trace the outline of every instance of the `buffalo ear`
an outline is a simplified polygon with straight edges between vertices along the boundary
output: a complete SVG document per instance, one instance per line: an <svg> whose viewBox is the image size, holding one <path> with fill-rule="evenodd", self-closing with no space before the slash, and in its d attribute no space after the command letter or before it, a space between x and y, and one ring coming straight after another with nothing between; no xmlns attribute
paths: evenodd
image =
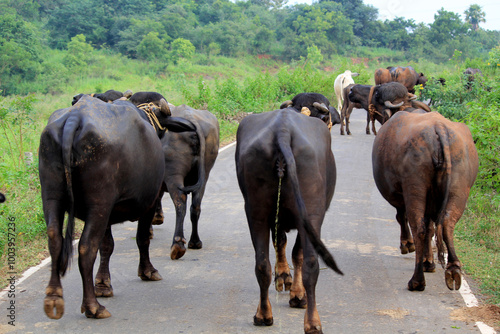
<svg viewBox="0 0 500 334"><path fill-rule="evenodd" d="M351 74L352 77L359 76L359 73L355 72Z"/></svg>
<svg viewBox="0 0 500 334"><path fill-rule="evenodd" d="M184 118L180 117L168 117L162 122L163 124L169 131L176 132L196 131L196 126L190 121Z"/></svg>

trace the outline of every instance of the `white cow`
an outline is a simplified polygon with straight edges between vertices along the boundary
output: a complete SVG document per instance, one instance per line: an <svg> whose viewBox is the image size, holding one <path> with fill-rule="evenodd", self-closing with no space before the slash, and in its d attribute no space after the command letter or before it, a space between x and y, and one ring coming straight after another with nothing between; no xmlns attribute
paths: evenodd
<svg viewBox="0 0 500 334"><path fill-rule="evenodd" d="M354 73L349 70L347 70L343 73L339 74L335 80L334 85L334 89L336 97L337 97L338 107L337 109L339 113L341 112L343 104L343 95L342 93L345 87L346 87L350 84L354 84L355 83L352 77L357 76L360 74L354 72Z"/></svg>

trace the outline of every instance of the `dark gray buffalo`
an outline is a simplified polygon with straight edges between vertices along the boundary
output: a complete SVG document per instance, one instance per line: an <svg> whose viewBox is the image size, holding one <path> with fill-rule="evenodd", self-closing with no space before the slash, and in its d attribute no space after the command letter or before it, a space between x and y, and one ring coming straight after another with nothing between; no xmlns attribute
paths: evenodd
<svg viewBox="0 0 500 334"><path fill-rule="evenodd" d="M107 102L109 103L119 99L123 97L128 98L132 95L132 92L129 90L123 93L119 91L113 90L109 90L103 93L98 93L88 94L92 97L97 98L103 101L103 102ZM78 102L78 101L84 94L78 94L73 97L72 105L73 105Z"/></svg>
<svg viewBox="0 0 500 334"><path fill-rule="evenodd" d="M304 116L290 107L261 114L250 115L243 119L237 131L237 144L235 157L238 182L245 201L245 209L252 241L255 251L255 271L260 290L260 299L254 319L254 325L273 325L273 317L268 292L272 279L272 270L269 259L270 234L277 248L276 281L280 280L290 292L290 306L294 307L307 308L304 321L304 329L306 333L322 333L322 327L316 305L315 288L319 274L318 253L329 267L341 274L333 258L320 239L321 226L334 192L336 177L335 161L331 148L331 135L321 120ZM292 253L292 257L295 274L292 284L285 254L286 232L292 229L298 229L298 235Z"/></svg>
<svg viewBox="0 0 500 334"><path fill-rule="evenodd" d="M138 274L143 280L158 280L162 278L151 263L149 256L149 229L155 210L155 205L162 183L165 169L164 156L160 139L165 130L154 129L144 111L137 108L128 101L116 101L112 104L84 95L73 107L58 110L53 113L41 135L39 153L39 171L44 212L47 228L49 249L52 260L50 281L46 289L44 309L48 317L58 319L63 316L64 306L61 279L68 267L72 253L72 243L75 217L86 222L78 246L79 257L78 262L83 284L83 298L81 310L89 318L107 318L111 314L96 300L96 295L113 296L109 270L109 261L114 245L110 225L128 220L139 221L136 239L140 254ZM149 110L164 128L174 131L195 131L194 124L184 119L174 118L158 109ZM99 249L102 260L93 286L93 267ZM69 213L65 237L63 231L65 212Z"/></svg>
<svg viewBox="0 0 500 334"><path fill-rule="evenodd" d="M424 271L432 273L435 269L431 240L435 233L439 261L444 266L444 242L448 253L445 274L445 280L449 289L459 289L461 284L461 265L455 252L453 240L453 231L465 208L469 193L478 172L478 155L470 131L465 124L453 122L434 112L428 113L418 109L411 112L400 111L382 126L374 142L372 154L373 173L376 184L381 194L397 211L396 218L401 228L401 249L403 253L411 251L413 240L416 254L414 274L408 283L408 290L424 291L425 287ZM408 229L408 223L412 233Z"/></svg>
<svg viewBox="0 0 500 334"><path fill-rule="evenodd" d="M192 195L190 211L190 217L192 225L191 236L187 247L191 249L202 249L202 244L198 232L198 223L201 211L201 204L210 172L218 155L219 143L219 126L217 118L210 111L194 109L186 105L169 107L173 116L185 118L196 125L196 132L185 132L181 133L167 132L161 140L165 159L165 170L163 186L155 217L154 224L160 224L164 221L161 203L161 197L164 191L168 191L174 204L176 215L176 222L174 235L171 248L171 259L180 259L186 252L184 232L183 228L188 194Z"/></svg>

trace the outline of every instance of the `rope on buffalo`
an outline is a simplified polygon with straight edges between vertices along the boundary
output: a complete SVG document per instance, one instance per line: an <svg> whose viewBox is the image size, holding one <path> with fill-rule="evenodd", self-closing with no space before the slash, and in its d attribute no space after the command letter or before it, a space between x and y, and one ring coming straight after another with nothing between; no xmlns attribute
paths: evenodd
<svg viewBox="0 0 500 334"><path fill-rule="evenodd" d="M160 107L156 105L155 104L150 102L151 103L144 103L137 106L137 108L138 108L144 111L149 120L149 121L153 127L163 131L167 129L160 125L160 123L154 111L156 109Z"/></svg>

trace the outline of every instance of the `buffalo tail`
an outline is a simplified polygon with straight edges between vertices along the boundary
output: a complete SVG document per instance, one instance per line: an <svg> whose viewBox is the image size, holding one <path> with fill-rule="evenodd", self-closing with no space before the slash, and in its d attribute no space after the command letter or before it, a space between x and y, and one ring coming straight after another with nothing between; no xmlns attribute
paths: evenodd
<svg viewBox="0 0 500 334"><path fill-rule="evenodd" d="M185 187L181 189L185 194L197 191L205 184L205 152L206 148L205 137L202 129L198 122L194 118L189 120L195 125L200 147L199 152L200 156L199 158L198 175L198 179L197 183L191 186Z"/></svg>
<svg viewBox="0 0 500 334"><path fill-rule="evenodd" d="M279 148L285 160L288 170L287 174L290 179L292 185L294 196L300 216L299 222L303 223L298 228L300 233L302 228L304 229L312 244L317 252L326 264L326 265L339 274L344 275L338 267L333 257L330 253L309 221L305 204L300 189L297 174L295 159L291 147L291 137L289 131L283 131L278 134L277 139Z"/></svg>
<svg viewBox="0 0 500 334"><path fill-rule="evenodd" d="M75 117L69 117L64 126L62 138L62 155L67 189L67 193L69 201L68 215L68 219L65 236L63 240L62 254L59 258L59 271L62 277L64 276L71 263L73 251L73 238L75 221L74 212L74 197L72 183L72 174L71 170L72 150L73 143L76 131L79 126L79 118Z"/></svg>
<svg viewBox="0 0 500 334"><path fill-rule="evenodd" d="M443 161L442 166L445 170L445 186L443 202L439 212L438 217L436 224L436 244L438 251L438 259L440 263L444 268L445 264L444 255L443 232L443 225L445 217L446 212L446 208L449 198L450 189L451 183L451 155L450 150L449 135L447 129L443 125L439 124L434 128L438 137L441 145L443 156Z"/></svg>

